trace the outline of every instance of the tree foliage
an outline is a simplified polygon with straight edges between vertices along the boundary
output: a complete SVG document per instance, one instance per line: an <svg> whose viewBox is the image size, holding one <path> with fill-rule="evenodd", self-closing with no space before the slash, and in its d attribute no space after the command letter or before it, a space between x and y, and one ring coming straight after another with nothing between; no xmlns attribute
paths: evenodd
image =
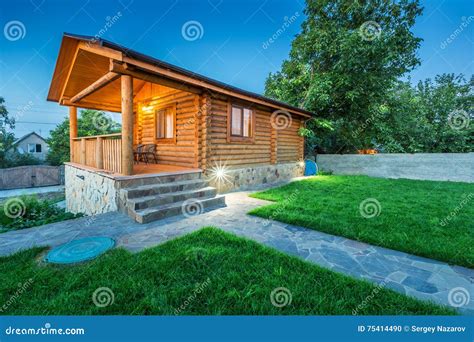
<svg viewBox="0 0 474 342"><path fill-rule="evenodd" d="M114 121L103 112L95 110L82 110L78 118L78 137L116 133L120 132L120 125ZM67 117L64 121L57 125L55 129L50 132L50 136L47 140L49 147L49 152L47 158L48 162L53 165L59 165L70 160L69 124L69 120Z"/></svg>
<svg viewBox="0 0 474 342"><path fill-rule="evenodd" d="M328 148L335 151L344 151L369 147L372 142L373 125L366 127L363 134L354 138L352 132L365 123L368 118L383 114L385 110L385 102L388 92L399 78L417 66L420 62L416 55L421 39L414 36L410 29L414 25L416 17L423 13L418 0L402 0L398 1L384 0L365 1L339 0L308 0L305 12L307 17L302 26L302 31L293 41L289 59L283 62L281 71L269 75L266 84L266 95L312 111L322 118L332 121L334 131L328 131L325 141Z"/></svg>
<svg viewBox="0 0 474 342"><path fill-rule="evenodd" d="M411 86L409 82L398 82L390 91L387 98L387 113L373 121L376 133L373 138L374 146L385 152L413 153L422 152L469 152L474 151L474 118L473 114L474 102L474 77L467 82L462 75L444 74L435 77L434 81L430 79L420 81L416 87Z"/></svg>
<svg viewBox="0 0 474 342"><path fill-rule="evenodd" d="M15 138L14 134L10 130L15 129L15 119L9 116L8 110L5 105L5 101L3 97L0 97L0 168L5 168L23 165L41 164L41 161L29 154L19 154L16 150L12 149Z"/></svg>

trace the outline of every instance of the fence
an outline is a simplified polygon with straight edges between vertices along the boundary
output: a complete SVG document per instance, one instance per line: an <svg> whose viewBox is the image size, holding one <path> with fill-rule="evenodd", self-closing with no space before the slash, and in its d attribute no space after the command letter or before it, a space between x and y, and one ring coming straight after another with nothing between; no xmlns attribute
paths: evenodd
<svg viewBox="0 0 474 342"><path fill-rule="evenodd" d="M63 167L57 166L35 165L29 165L27 166L23 166L4 169L0 169L0 190L35 187L56 185L63 184L64 173L62 170Z"/></svg>
<svg viewBox="0 0 474 342"><path fill-rule="evenodd" d="M95 168L108 170L114 172L121 173L121 133L112 134L95 136L91 136L75 138L72 141L72 162L93 167Z"/></svg>
<svg viewBox="0 0 474 342"><path fill-rule="evenodd" d="M474 153L421 153L417 154L386 154L364 155L348 155L322 154L317 156L318 167L323 170L327 171L331 171L337 174L347 174L364 175L387 178L401 178L450 181L474 182Z"/></svg>

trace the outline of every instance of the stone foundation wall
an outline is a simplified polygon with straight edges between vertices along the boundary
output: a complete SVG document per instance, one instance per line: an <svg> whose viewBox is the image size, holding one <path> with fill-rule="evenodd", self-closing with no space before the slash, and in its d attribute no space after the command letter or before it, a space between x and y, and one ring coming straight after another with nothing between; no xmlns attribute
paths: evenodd
<svg viewBox="0 0 474 342"><path fill-rule="evenodd" d="M116 181L104 175L75 167L71 165L65 165L65 184L66 206L66 210L73 213L83 213L87 215L93 215L113 211L117 211L117 191L115 185Z"/></svg>
<svg viewBox="0 0 474 342"><path fill-rule="evenodd" d="M225 176L218 180L210 169L204 172L204 177L210 181L210 186L216 187L219 193L222 193L237 190L252 190L270 184L275 184L288 181L293 178L303 176L305 167L293 161L292 163L276 164L262 166L248 167L237 169L226 170Z"/></svg>

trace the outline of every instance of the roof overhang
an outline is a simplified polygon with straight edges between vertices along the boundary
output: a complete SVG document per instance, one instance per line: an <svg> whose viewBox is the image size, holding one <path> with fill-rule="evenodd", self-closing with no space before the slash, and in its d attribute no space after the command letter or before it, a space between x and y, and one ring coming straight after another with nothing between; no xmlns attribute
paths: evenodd
<svg viewBox="0 0 474 342"><path fill-rule="evenodd" d="M129 49L109 41L92 37L65 33L62 41L47 100L57 102L66 105L78 105L83 104L85 107L115 111L120 111L119 107L115 104L102 103L101 99L107 98L107 94L114 96L111 91L120 89L120 83L113 74L130 74L138 80L148 81L192 92L207 91L224 95L270 107L274 110L281 110L306 117L313 117L313 113L264 96L229 85ZM85 96L89 91L97 91L96 96ZM134 83L134 88L138 88L143 85L139 81ZM103 105L108 108L98 108ZM107 89L100 89L107 85ZM71 102L71 98L77 100Z"/></svg>

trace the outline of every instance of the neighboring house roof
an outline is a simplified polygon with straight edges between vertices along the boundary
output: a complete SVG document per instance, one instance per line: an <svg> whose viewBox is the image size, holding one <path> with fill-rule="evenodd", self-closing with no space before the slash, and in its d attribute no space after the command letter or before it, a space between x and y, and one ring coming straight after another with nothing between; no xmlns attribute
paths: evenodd
<svg viewBox="0 0 474 342"><path fill-rule="evenodd" d="M102 47L117 51L129 58L174 72L184 77L188 77L199 82L202 88L206 88L211 86L216 87L222 90L230 91L253 99L263 101L271 106L288 110L304 116L314 116L314 113L265 96L236 87L210 78L177 66L171 64L150 56L148 56L104 39L100 39L90 36L64 33L61 47L48 96L47 100L57 102L61 101L59 89L63 89L68 76L63 72L70 61L71 57L71 52L66 50L71 50L76 48L78 42L85 42L93 44L97 44Z"/></svg>
<svg viewBox="0 0 474 342"><path fill-rule="evenodd" d="M19 143L32 135L35 135L42 140L43 140L46 145L46 140L41 136L35 132L31 132L16 140L12 145L13 146L17 145Z"/></svg>

